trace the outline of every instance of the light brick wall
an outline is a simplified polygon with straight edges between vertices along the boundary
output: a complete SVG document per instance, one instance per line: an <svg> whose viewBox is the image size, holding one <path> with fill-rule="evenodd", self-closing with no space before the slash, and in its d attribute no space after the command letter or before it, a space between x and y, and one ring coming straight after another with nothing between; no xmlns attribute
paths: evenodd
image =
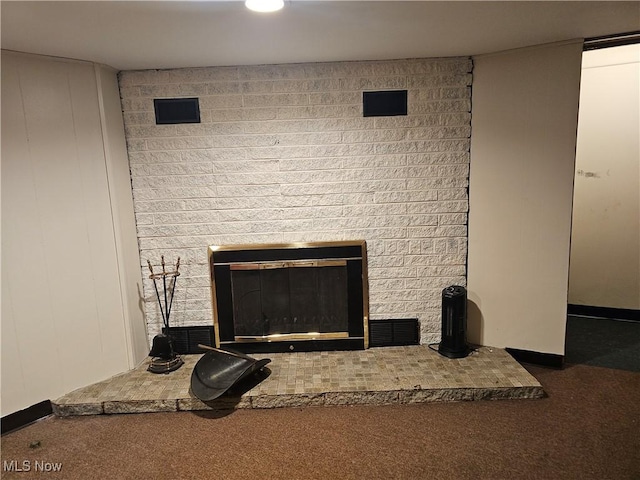
<svg viewBox="0 0 640 480"><path fill-rule="evenodd" d="M182 266L171 316L172 325L211 325L212 319L207 258L207 245L366 239L368 246L371 319L418 317L421 323L422 343L438 341L440 334L441 289L452 284L466 285L466 270L470 111L471 59L460 58L203 68L121 72L120 84L129 154L143 273L148 278L147 259L157 264L162 253L171 264L180 256ZM154 125L153 98L199 96L202 124ZM362 94L363 90L408 89L408 116L362 117ZM160 317L152 283L147 279L144 286L145 308L151 337L160 330Z"/></svg>

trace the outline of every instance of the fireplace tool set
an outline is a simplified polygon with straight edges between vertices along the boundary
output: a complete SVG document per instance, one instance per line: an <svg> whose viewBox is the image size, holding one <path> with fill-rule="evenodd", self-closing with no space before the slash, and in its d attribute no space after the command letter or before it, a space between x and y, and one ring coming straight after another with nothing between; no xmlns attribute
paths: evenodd
<svg viewBox="0 0 640 480"><path fill-rule="evenodd" d="M170 328L169 319L173 302L176 281L179 274L180 258L178 257L174 271L167 271L164 256L161 256L162 273L155 273L151 263L148 259L147 261L150 272L149 278L153 280L154 287L163 321L163 327L162 332L154 337L152 346L149 356L153 358L147 370L153 373L168 373L181 367L184 363L180 356L175 353L173 340L170 333ZM162 301L158 284L161 280L162 286L163 298L164 302Z"/></svg>
<svg viewBox="0 0 640 480"><path fill-rule="evenodd" d="M235 385L260 370L269 363L270 359L257 360L244 354L220 349L204 345L197 345L202 349L207 351L195 365L191 378L191 389L195 396L204 402L211 401L222 395ZM155 273L151 262L147 260L150 273L149 277L153 282L157 300L163 321L163 327L162 332L154 337L152 347L149 354L152 359L147 370L153 373L167 373L177 370L185 363L180 356L176 354L169 321L175 290L176 281L179 274L180 258L178 257L174 271L167 271L164 256L161 256L162 272Z"/></svg>

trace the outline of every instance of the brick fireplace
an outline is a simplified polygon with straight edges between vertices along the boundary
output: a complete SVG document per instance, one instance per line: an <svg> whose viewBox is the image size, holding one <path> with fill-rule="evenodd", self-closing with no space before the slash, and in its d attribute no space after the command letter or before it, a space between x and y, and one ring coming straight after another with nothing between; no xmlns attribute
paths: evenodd
<svg viewBox="0 0 640 480"><path fill-rule="evenodd" d="M451 284L466 285L467 227L470 115L471 58L451 58L197 68L121 72L119 80L128 147L142 269L148 259L181 257L182 273L175 295L171 323L178 326L213 325L207 246L211 245L260 244L365 240L367 244L370 318L375 320L417 318L420 322L422 343L438 341L440 333L440 296L442 288ZM201 124L155 125L154 98L199 98ZM363 91L407 90L407 115L364 117L362 105ZM151 283L144 284L145 311L150 338L159 331L161 323Z"/></svg>

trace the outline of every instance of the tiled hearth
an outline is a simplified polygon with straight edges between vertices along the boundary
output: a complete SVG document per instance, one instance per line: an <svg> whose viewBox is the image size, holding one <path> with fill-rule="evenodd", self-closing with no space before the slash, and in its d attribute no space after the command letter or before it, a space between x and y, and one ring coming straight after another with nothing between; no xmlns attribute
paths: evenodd
<svg viewBox="0 0 640 480"><path fill-rule="evenodd" d="M200 355L184 356L185 365L170 374L154 374L146 371L147 364L102 382L77 390L54 401L54 412L59 416L219 409L250 408L270 408L294 406L407 404L425 402L517 398L539 398L545 395L539 382L502 349L481 347L464 359L447 359L425 346L415 346L372 348L368 350L266 354L252 355L256 358L271 358L268 377L247 391L231 396L223 396L207 405L193 396L189 389L192 370Z"/></svg>

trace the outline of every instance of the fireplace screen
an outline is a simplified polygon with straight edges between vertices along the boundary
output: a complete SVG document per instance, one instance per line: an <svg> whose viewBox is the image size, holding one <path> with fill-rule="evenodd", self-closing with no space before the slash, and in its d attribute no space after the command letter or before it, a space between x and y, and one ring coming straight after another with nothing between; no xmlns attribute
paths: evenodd
<svg viewBox="0 0 640 480"><path fill-rule="evenodd" d="M346 260L340 265L329 264L315 266L297 265L292 262L285 266L271 264L231 267L231 277L235 336L242 338L253 338L279 334L345 332L346 337L348 328L347 279Z"/></svg>
<svg viewBox="0 0 640 480"><path fill-rule="evenodd" d="M366 336L368 317L368 307L366 269L366 251L364 242L333 242L307 245L280 245L240 247L210 247L210 258L216 343L220 345L228 344L247 352L266 351L353 348L366 348ZM274 342L286 342L286 345L273 346Z"/></svg>

